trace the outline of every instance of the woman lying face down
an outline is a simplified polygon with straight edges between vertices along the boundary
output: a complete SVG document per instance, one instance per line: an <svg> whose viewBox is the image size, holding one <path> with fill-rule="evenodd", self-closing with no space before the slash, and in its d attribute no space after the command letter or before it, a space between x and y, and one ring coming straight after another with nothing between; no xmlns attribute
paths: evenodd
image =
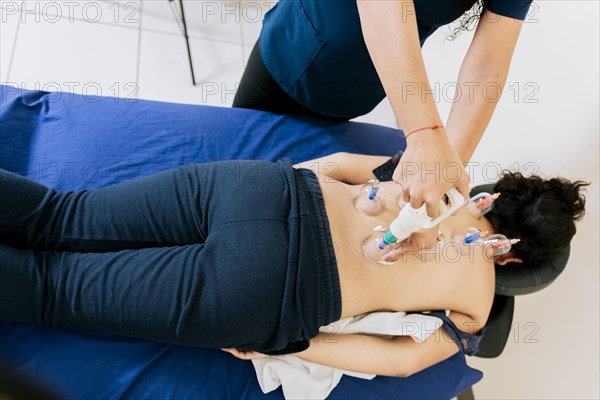
<svg viewBox="0 0 600 400"><path fill-rule="evenodd" d="M180 167L136 180L90 191L58 192L6 171L0 171L0 318L61 328L94 331L183 345L228 349L240 358L292 353L304 359L347 370L393 376L407 376L463 351L470 355L476 350L478 335L488 318L494 294L494 263L524 262L515 269L554 258L569 242L575 232L574 221L582 216L585 200L579 192L584 183L507 174L495 186L503 194L486 218L476 219L463 208L442 223L438 229L449 233L469 227L522 239L509 254L494 260L477 251L467 256L449 251L442 257L426 260L409 253L391 266L374 265L363 258L360 245L376 225L388 223L398 215L400 187L394 183L383 183L387 191L385 211L374 217L360 214L352 203L362 183L372 178L368 172L386 158L341 153L292 167L290 162L229 161ZM449 320L422 344L403 336L390 340L368 335L319 334L319 327L333 324L341 318L384 310L405 311L450 310Z"/></svg>
<svg viewBox="0 0 600 400"><path fill-rule="evenodd" d="M365 216L354 209L353 200L364 182L374 177L369 172L388 158L339 153L324 158L303 163L297 166L314 169L320 179L336 251L342 291L342 318L376 310L398 311L451 310L450 319L462 330L472 335L457 335L476 345L479 340L473 340L487 321L493 300L495 287L494 263L512 268L524 268L556 258L569 243L575 232L575 221L583 216L585 201L579 190L587 184L579 181L573 183L560 178L545 180L537 176L525 177L518 173L505 173L493 190L502 194L486 217L477 220L464 208L444 221L438 228L450 238L453 232L472 227L489 234L501 233L520 240L508 254L490 257L483 247L474 247L466 254L460 254L452 242L442 248L435 257L424 259L412 250L416 247L412 243L396 263L390 266L379 266L366 261L361 252L361 244L377 225L388 224L398 215L399 209L397 201L401 193L400 185L390 182L381 183L386 191L384 212L376 216ZM297 354L301 358L341 368L388 375L390 368L398 375L406 376L441 361L459 351L473 353L477 348L466 348L452 340L442 328L424 343L417 343L402 336L392 341L361 336L320 334L307 350ZM258 353L227 349L240 358L261 357ZM369 350L358 356L353 349L357 342L364 342ZM357 185L336 185L331 178Z"/></svg>

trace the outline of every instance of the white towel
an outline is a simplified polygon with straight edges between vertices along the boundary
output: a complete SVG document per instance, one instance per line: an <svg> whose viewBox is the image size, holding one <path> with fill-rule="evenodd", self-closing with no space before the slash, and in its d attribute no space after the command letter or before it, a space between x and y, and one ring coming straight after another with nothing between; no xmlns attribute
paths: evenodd
<svg viewBox="0 0 600 400"><path fill-rule="evenodd" d="M303 360L293 355L282 355L252 360L260 387L265 394L282 386L285 399L325 399L338 384L343 374L368 380L373 379L375 375L343 370ZM351 334L356 333L363 333L390 338L394 336L410 336L417 342L422 342L438 328L443 324L442 320L436 317L418 314L407 314L403 312L376 312L342 319L330 325L335 325L335 333ZM331 328L321 326L320 331L327 333L334 333Z"/></svg>

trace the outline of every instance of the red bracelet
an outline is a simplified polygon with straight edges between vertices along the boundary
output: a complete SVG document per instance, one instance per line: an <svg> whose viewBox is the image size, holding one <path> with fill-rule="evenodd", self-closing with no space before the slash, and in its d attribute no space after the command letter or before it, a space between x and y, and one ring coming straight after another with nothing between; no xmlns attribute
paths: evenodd
<svg viewBox="0 0 600 400"><path fill-rule="evenodd" d="M405 138L406 138L410 137L408 136L418 131L429 129L435 130L436 129L445 127L442 125L432 125L434 126L430 126L417 129L412 131L407 134L405 134Z"/></svg>

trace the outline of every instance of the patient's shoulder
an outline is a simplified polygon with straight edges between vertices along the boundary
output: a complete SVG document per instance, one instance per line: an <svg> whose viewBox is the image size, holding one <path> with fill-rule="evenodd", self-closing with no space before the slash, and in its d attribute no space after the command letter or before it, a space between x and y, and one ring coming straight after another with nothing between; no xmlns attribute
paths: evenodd
<svg viewBox="0 0 600 400"><path fill-rule="evenodd" d="M448 308L459 314L464 315L463 319L482 327L485 325L489 316L494 298L495 288L495 275L494 264L490 260L476 259L474 260L467 257L463 260L466 265L462 267L457 267L456 270L448 272L448 283L452 285L447 297L452 299L448 301Z"/></svg>
<svg viewBox="0 0 600 400"><path fill-rule="evenodd" d="M473 278L469 286L470 298L469 304L465 304L464 313L470 320L470 322L481 328L486 324L489 316L494 298L495 290L495 271L493 263L489 262L481 266Z"/></svg>

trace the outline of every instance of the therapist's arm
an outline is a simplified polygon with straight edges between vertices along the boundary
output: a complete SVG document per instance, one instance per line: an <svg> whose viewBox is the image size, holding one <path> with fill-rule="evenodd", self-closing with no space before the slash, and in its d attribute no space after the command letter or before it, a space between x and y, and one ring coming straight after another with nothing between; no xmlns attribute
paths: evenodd
<svg viewBox="0 0 600 400"><path fill-rule="evenodd" d="M451 145L458 153L463 162L467 163L472 156L485 130L488 125L505 84L514 51L523 22L521 20L504 17L485 9L481 16L471 44L461 67L457 81L457 92L446 125L446 129Z"/></svg>
<svg viewBox="0 0 600 400"><path fill-rule="evenodd" d="M358 0L357 3L363 36L370 55L390 102L398 123L405 133L421 128L436 125L443 125L432 95L421 52L413 0L382 1L376 0ZM426 202L428 216L435 217L439 214L438 203L444 193L455 187L467 197L469 178L463 167L463 162L452 148L445 130L441 129L427 129L414 133L407 138L407 148L394 175L394 180L402 185L404 199L417 209ZM435 234L431 232L430 241L435 242Z"/></svg>
<svg viewBox="0 0 600 400"><path fill-rule="evenodd" d="M358 0L357 3L363 36L370 55L391 105L400 128L407 132L428 125L443 124L432 96L421 51L414 5L412 0L394 0L390 1L372 0Z"/></svg>

